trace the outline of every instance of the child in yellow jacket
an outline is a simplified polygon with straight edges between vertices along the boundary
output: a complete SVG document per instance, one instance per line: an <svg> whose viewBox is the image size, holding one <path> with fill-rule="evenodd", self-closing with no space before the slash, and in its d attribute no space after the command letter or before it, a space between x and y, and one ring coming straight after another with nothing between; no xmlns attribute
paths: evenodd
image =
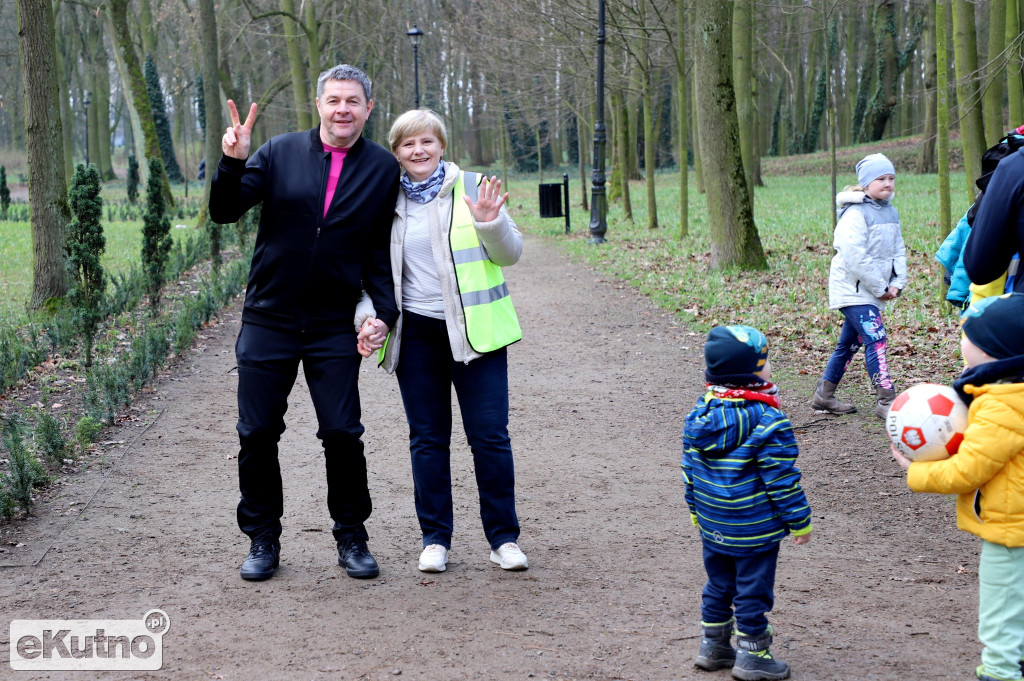
<svg viewBox="0 0 1024 681"><path fill-rule="evenodd" d="M968 425L957 454L942 461L912 463L893 447L893 456L907 473L908 486L916 492L958 493L957 526L983 539L979 569L979 618L978 635L984 647L977 675L981 681L1021 681L1024 652L1024 294L1015 293L986 298L971 306L964 315L961 347L967 368L952 385L969 406Z"/></svg>

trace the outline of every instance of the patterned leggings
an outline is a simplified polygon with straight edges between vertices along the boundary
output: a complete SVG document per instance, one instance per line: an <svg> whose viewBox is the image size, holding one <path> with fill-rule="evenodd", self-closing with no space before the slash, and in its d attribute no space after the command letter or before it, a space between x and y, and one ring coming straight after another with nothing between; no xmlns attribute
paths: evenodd
<svg viewBox="0 0 1024 681"><path fill-rule="evenodd" d="M823 377L827 381L838 384L844 375L850 362L863 344L865 350L865 364L870 379L873 386L889 390L894 389L888 370L886 354L886 333L880 312L872 305L854 305L840 309L845 318L836 347L827 363Z"/></svg>

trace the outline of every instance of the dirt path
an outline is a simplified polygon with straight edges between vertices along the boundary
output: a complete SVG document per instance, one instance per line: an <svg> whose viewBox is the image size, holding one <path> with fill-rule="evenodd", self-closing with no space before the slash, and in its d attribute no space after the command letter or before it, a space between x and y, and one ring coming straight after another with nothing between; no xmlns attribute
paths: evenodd
<svg viewBox="0 0 1024 681"><path fill-rule="evenodd" d="M360 379L374 512L367 526L382 575L370 581L348 579L337 565L326 508L323 466L311 403L302 379L293 392L282 449L286 499L281 570L268 583L245 583L236 571L249 545L234 523L237 494L233 344L238 322L237 310L207 332L201 352L158 383L129 421L108 439L103 460L47 498L0 558L0 655L4 678L371 679L729 679L728 671L707 674L692 667L699 629L700 545L683 503L679 464L681 422L701 390L701 336L691 334L630 289L571 262L544 241L530 238L522 262L506 272L527 337L510 350L512 430L523 546L532 564L527 572L507 573L489 564L466 443L457 423L454 456L456 529L448 572L430 576L415 570L420 543L414 512L405 423L395 380L367 363ZM773 620L778 632L775 653L793 665L793 679L967 679L975 663L977 543L955 528L952 498L909 494L890 458L880 422L866 415L824 420L804 406L811 387L807 375L803 385L782 384L783 405L798 428L805 488L814 510L815 537L808 547L782 547ZM157 607L170 617L162 672L85 674L15 672L8 667L10 619L137 618ZM776 344L772 360L784 378L796 373Z"/></svg>

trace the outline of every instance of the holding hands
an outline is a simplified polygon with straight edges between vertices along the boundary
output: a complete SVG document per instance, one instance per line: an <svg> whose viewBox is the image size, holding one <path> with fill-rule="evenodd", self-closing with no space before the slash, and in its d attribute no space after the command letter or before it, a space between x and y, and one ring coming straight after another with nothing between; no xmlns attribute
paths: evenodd
<svg viewBox="0 0 1024 681"><path fill-rule="evenodd" d="M240 118L235 103L230 98L227 102L229 108L232 126L227 128L222 140L222 151L225 156L243 160L248 159L252 129L254 125L257 111L257 103L252 103L247 117L244 124L240 124Z"/></svg>
<svg viewBox="0 0 1024 681"><path fill-rule="evenodd" d="M385 323L377 319L371 318L367 318L363 323L357 335L357 349L360 355L364 357L369 357L372 352L381 348L389 333L389 328Z"/></svg>
<svg viewBox="0 0 1024 681"><path fill-rule="evenodd" d="M500 195L501 180L493 176L489 180L485 177L481 183L479 190L478 200L475 204L468 196L464 197L475 221L480 223L491 222L498 218L501 206L507 201L508 193Z"/></svg>

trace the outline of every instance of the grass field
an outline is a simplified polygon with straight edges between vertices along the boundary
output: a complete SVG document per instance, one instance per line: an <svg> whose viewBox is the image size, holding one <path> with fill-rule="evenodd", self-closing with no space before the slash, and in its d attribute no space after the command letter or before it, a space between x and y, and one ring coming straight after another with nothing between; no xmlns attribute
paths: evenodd
<svg viewBox="0 0 1024 681"><path fill-rule="evenodd" d="M31 228L29 221L0 221L0 319L8 319L24 314L31 292L33 262ZM134 264L141 263L142 229L142 218L130 220L108 219L108 210L112 203L116 210L126 203L124 181L107 183L103 187L104 211L103 224L106 248L102 261L105 271L111 275L126 271ZM195 223L195 218L183 216L195 211L201 198L201 187L191 182L188 201L183 198L184 185L174 186L177 204L170 213L171 235L177 241L185 238ZM144 207L144 197L139 198L136 209L140 214Z"/></svg>

